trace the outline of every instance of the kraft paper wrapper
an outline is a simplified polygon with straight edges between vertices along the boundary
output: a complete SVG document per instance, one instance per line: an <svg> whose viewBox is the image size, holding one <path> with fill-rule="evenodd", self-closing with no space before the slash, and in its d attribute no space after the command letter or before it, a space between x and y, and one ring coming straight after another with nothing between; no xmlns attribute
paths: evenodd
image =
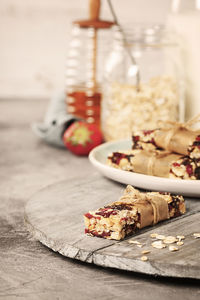
<svg viewBox="0 0 200 300"><path fill-rule="evenodd" d="M154 138L156 145L164 149L169 151L174 152L185 155L188 155L188 149L194 142L197 136L200 135L200 130L196 131L187 129L188 128L180 128L178 129L170 128L168 129L160 129L155 131L155 135Z"/></svg>
<svg viewBox="0 0 200 300"><path fill-rule="evenodd" d="M143 151L141 150L140 152L136 153L132 159L131 160L134 170L134 172L138 173L142 173L142 174L169 178L170 171L170 167L171 163L175 162L181 158L182 156L177 154L164 152L149 152Z"/></svg>
<svg viewBox="0 0 200 300"><path fill-rule="evenodd" d="M130 186L128 186L125 191L125 193L120 199L120 203L126 203L126 204L130 203L135 206L135 207L138 211L140 215L140 228L146 227L147 226L154 225L163 220L170 219L168 207L168 202L162 197L164 196L154 195L148 195L144 193L140 193L139 191L135 189ZM130 193L126 193L129 190Z"/></svg>
<svg viewBox="0 0 200 300"><path fill-rule="evenodd" d="M196 130L192 129L192 125L193 126L200 122L200 113L193 118L189 120L185 123L171 122L172 121L161 122L165 127L162 128L155 131L155 136L154 138L156 145L168 151L174 152L185 155L188 155L188 149L194 142L197 136L200 135L200 129Z"/></svg>
<svg viewBox="0 0 200 300"><path fill-rule="evenodd" d="M165 220L169 218L168 204L167 201L162 198L158 196L155 196L150 199L138 201L136 205L138 207L138 211L140 214L140 224L141 224L140 228L146 227L147 226L154 225L163 220Z"/></svg>

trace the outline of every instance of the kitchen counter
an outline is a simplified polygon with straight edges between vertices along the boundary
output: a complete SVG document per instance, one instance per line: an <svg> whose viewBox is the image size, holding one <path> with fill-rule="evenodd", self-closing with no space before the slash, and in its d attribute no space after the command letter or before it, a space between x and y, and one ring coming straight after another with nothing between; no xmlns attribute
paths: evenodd
<svg viewBox="0 0 200 300"><path fill-rule="evenodd" d="M122 271L114 269L104 268L63 257L59 254L55 253L32 238L24 225L24 206L31 196L44 187L59 181L74 178L76 181L77 175L85 178L93 176L96 172L86 157L77 157L71 154L67 150L49 146L35 136L30 127L31 122L42 120L48 104L46 100L25 100L15 99L11 100L0 100L0 135L1 139L0 154L0 163L1 167L0 180L0 299L77 299L144 299L155 300L190 299L200 299L200 281L192 280L149 276L141 274Z"/></svg>

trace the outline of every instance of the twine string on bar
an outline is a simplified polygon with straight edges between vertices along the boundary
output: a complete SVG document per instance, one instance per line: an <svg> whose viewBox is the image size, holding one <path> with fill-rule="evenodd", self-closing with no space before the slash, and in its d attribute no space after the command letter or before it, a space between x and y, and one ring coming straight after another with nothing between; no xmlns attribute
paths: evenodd
<svg viewBox="0 0 200 300"><path fill-rule="evenodd" d="M186 122L184 123L182 123L174 121L160 121L160 124L171 125L168 127L162 128L162 130L167 132L167 133L165 137L165 148L168 150L170 143L171 140L178 130L182 129L193 130L192 125L197 124L199 121L200 123L200 114L197 114L197 115Z"/></svg>
<svg viewBox="0 0 200 300"><path fill-rule="evenodd" d="M139 228L142 228L149 225L154 225L158 223L158 222L169 218L168 204L167 204L166 200L164 200L162 196L158 195L150 195L142 193L132 187L132 186L128 185L124 192L124 194L120 199L120 201L124 201L130 203L131 203L136 207L138 208L140 214L141 222L141 227ZM150 205L152 209L152 213L147 213L147 204L149 204Z"/></svg>

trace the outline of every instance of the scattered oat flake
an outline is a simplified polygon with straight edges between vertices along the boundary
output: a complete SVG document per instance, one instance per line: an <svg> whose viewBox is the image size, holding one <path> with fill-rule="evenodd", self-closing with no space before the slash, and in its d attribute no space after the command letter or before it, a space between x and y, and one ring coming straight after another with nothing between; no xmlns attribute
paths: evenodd
<svg viewBox="0 0 200 300"><path fill-rule="evenodd" d="M181 235L177 235L177 238L179 241L185 239L185 236Z"/></svg>
<svg viewBox="0 0 200 300"><path fill-rule="evenodd" d="M174 251L178 251L179 249L179 248L172 245L169 246L169 251L174 252Z"/></svg>
<svg viewBox="0 0 200 300"><path fill-rule="evenodd" d="M156 241L151 244L152 246L153 247L159 249L165 248L167 246L160 240L158 241Z"/></svg>
<svg viewBox="0 0 200 300"><path fill-rule="evenodd" d="M145 245L142 244L137 244L137 247L141 248Z"/></svg>
<svg viewBox="0 0 200 300"><path fill-rule="evenodd" d="M182 241L178 241L176 244L179 246L183 245L184 243Z"/></svg>
<svg viewBox="0 0 200 300"><path fill-rule="evenodd" d="M148 259L148 257L146 256L142 256L141 259L143 261L147 261Z"/></svg>
<svg viewBox="0 0 200 300"><path fill-rule="evenodd" d="M141 245L141 243L137 241L131 240L127 242L131 244Z"/></svg>
<svg viewBox="0 0 200 300"><path fill-rule="evenodd" d="M176 237L172 236L168 236L162 241L166 244L170 244L174 243L178 241Z"/></svg>
<svg viewBox="0 0 200 300"><path fill-rule="evenodd" d="M200 238L200 233L193 233L193 236L196 238Z"/></svg>
<svg viewBox="0 0 200 300"><path fill-rule="evenodd" d="M151 234L150 235L151 238L155 238L159 235L157 233L153 233Z"/></svg>
<svg viewBox="0 0 200 300"><path fill-rule="evenodd" d="M140 253L145 254L146 254L150 253L150 250L144 250Z"/></svg>

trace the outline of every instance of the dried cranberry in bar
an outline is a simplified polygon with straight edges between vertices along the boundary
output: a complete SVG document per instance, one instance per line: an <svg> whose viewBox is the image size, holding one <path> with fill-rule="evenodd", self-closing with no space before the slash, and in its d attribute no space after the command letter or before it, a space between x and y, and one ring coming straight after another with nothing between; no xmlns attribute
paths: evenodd
<svg viewBox="0 0 200 300"><path fill-rule="evenodd" d="M110 155L108 157L108 164L117 168L128 171L133 171L132 160L135 155L138 151L136 150L126 150L128 151L123 151L114 152Z"/></svg>

